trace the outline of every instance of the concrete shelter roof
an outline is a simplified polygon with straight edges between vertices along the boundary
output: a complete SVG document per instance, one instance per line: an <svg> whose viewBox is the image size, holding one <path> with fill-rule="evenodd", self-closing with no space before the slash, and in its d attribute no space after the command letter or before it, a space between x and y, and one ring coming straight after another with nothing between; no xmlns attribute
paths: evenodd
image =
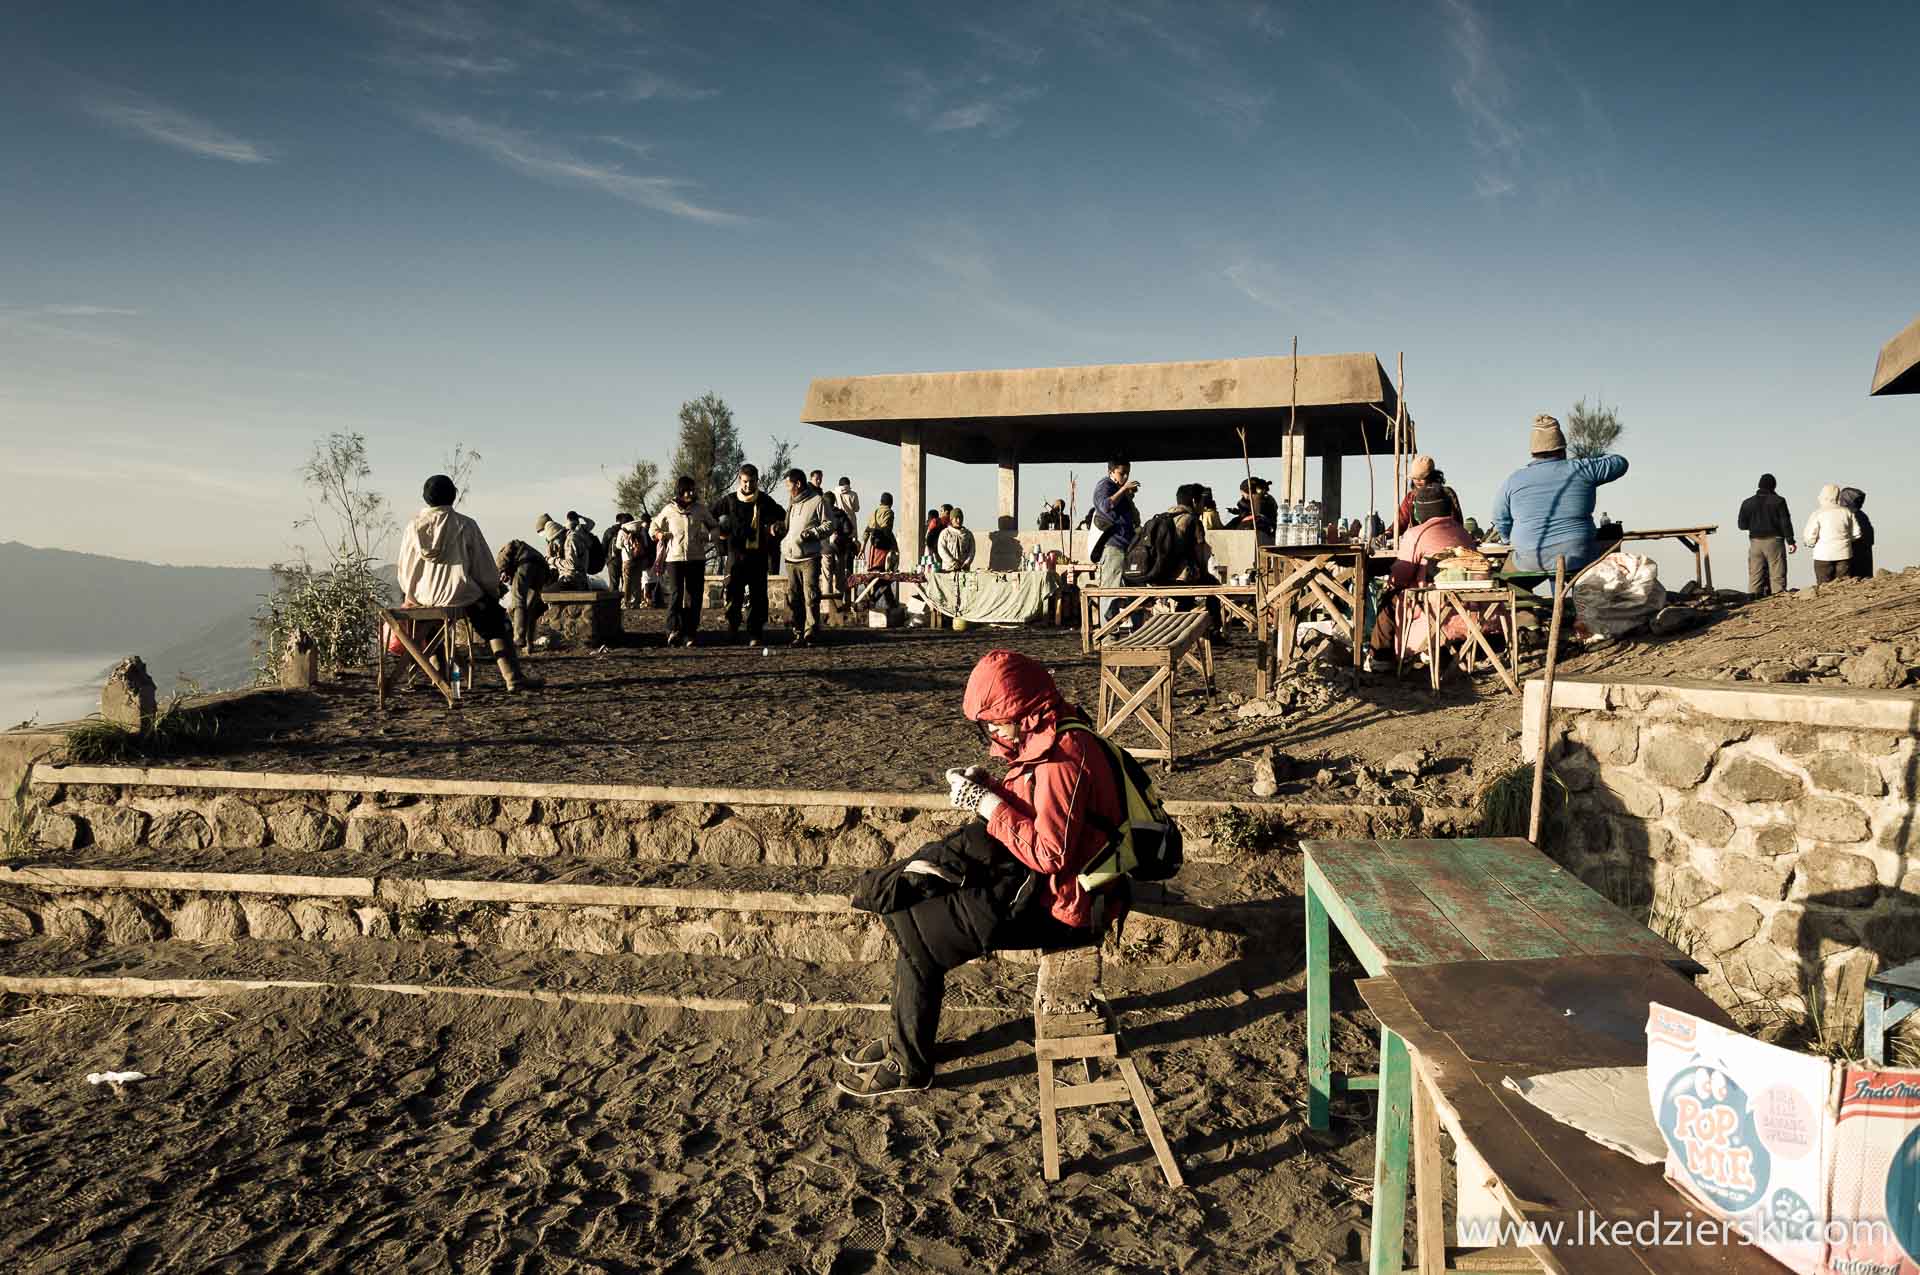
<svg viewBox="0 0 1920 1275"><path fill-rule="evenodd" d="M849 434L897 445L909 426L920 426L926 454L967 463L1065 463L1103 460L1116 451L1137 462L1232 458L1242 454L1234 426L1246 426L1252 456L1280 456L1293 390L1293 358L1280 356L1202 361L820 378L810 383L801 420ZM1374 353L1300 356L1297 417L1308 455L1390 454L1396 391Z"/></svg>
<svg viewBox="0 0 1920 1275"><path fill-rule="evenodd" d="M1920 317L1916 319L1882 347L1877 363L1870 395L1884 395L1920 393Z"/></svg>

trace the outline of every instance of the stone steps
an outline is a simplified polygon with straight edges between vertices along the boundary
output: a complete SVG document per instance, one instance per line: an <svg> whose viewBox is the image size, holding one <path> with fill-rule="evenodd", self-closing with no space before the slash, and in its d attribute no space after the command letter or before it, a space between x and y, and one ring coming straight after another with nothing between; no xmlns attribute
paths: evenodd
<svg viewBox="0 0 1920 1275"><path fill-rule="evenodd" d="M116 852L95 847L0 866L0 938L54 937L86 945L176 941L220 945L248 938L326 944L369 938L406 938L519 951L794 959L814 963L890 960L892 945L880 920L849 905L859 869L554 858L532 862L505 857L385 856L366 851L315 854L258 847L164 853L143 846ZM1300 904L1275 873L1193 864L1173 883L1140 886L1116 960L1144 964L1234 960L1253 952L1293 950L1301 939Z"/></svg>

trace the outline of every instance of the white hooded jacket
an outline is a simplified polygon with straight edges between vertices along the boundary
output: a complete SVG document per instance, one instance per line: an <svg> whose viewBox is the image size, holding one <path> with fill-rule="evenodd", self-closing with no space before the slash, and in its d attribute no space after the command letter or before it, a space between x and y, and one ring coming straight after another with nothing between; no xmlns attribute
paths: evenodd
<svg viewBox="0 0 1920 1275"><path fill-rule="evenodd" d="M399 585L406 599L416 605L430 607L461 607L501 593L494 557L475 521L445 506L423 508L402 532L397 557Z"/></svg>

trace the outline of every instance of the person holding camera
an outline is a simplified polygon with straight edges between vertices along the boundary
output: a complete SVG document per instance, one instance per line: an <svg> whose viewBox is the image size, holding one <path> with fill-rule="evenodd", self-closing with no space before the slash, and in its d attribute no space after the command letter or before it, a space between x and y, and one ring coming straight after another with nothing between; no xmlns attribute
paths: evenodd
<svg viewBox="0 0 1920 1275"><path fill-rule="evenodd" d="M1130 477L1130 462L1122 458L1108 461L1107 474L1094 487L1091 525L1098 536L1089 555L1096 567L1098 588L1122 588L1126 553L1140 527L1141 520L1134 498L1141 485ZM1111 618L1121 607L1121 599L1107 599L1105 618Z"/></svg>

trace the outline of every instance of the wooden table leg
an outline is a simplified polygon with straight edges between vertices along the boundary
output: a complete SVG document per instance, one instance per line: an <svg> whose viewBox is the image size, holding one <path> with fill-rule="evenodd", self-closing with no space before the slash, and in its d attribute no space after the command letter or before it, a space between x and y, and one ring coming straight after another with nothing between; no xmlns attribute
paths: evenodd
<svg viewBox="0 0 1920 1275"><path fill-rule="evenodd" d="M1308 1022L1307 1036L1308 1127L1317 1130L1329 1129L1332 1085L1330 1045L1330 985L1329 918L1324 903L1315 889L1308 884L1305 901L1307 979L1306 992Z"/></svg>
<svg viewBox="0 0 1920 1275"><path fill-rule="evenodd" d="M1433 1094L1426 1079L1413 1069L1412 1082L1412 1139L1417 1256L1420 1275L1442 1275L1446 1266L1443 1202L1443 1175L1439 1122Z"/></svg>
<svg viewBox="0 0 1920 1275"><path fill-rule="evenodd" d="M383 711L385 706L385 673L387 653L387 635L388 625L384 620L379 631L376 653L376 693L377 707Z"/></svg>
<svg viewBox="0 0 1920 1275"><path fill-rule="evenodd" d="M1371 1228L1370 1275L1402 1275L1412 1114L1410 1060L1405 1040L1385 1027L1381 1037L1381 1068L1378 1097L1374 1194Z"/></svg>
<svg viewBox="0 0 1920 1275"><path fill-rule="evenodd" d="M1714 591L1711 563L1709 535L1703 532L1700 536L1700 553L1703 566L1705 588L1710 593Z"/></svg>
<svg viewBox="0 0 1920 1275"><path fill-rule="evenodd" d="M1081 590L1081 614L1082 648L1083 654L1091 654L1093 649L1092 634L1092 612L1093 602L1089 595L1089 591L1092 586L1090 582L1088 587Z"/></svg>

